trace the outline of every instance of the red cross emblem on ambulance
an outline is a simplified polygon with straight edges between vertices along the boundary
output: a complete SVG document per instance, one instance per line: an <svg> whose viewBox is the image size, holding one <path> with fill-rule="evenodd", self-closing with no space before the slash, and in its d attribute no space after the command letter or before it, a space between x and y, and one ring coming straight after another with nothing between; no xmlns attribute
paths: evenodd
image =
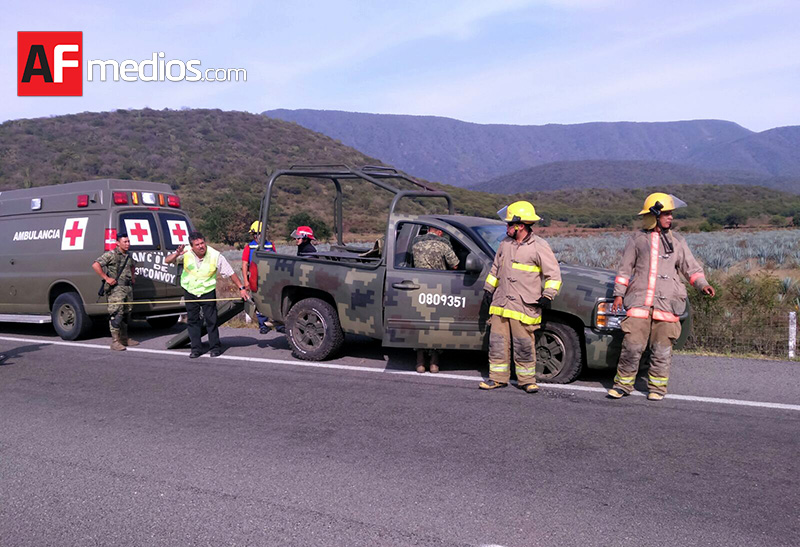
<svg viewBox="0 0 800 547"><path fill-rule="evenodd" d="M149 221L145 219L124 219L126 229L130 242L131 246L148 246L153 245L152 233Z"/></svg>
<svg viewBox="0 0 800 547"><path fill-rule="evenodd" d="M186 222L181 220L167 220L168 229L170 234L171 242L174 245L189 244L188 235L188 230Z"/></svg>
<svg viewBox="0 0 800 547"><path fill-rule="evenodd" d="M61 250L83 250L86 232L88 217L80 218L67 218L62 233L62 239Z"/></svg>

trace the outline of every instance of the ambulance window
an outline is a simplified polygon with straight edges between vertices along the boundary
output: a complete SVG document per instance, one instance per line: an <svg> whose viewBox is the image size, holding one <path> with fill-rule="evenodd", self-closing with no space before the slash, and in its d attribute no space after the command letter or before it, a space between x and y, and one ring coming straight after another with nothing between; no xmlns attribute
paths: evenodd
<svg viewBox="0 0 800 547"><path fill-rule="evenodd" d="M127 233L129 237L132 251L145 250L155 250L160 249L160 241L153 214L148 212L131 212L119 214L118 231Z"/></svg>
<svg viewBox="0 0 800 547"><path fill-rule="evenodd" d="M187 217L179 214L167 213L160 212L158 215L162 234L164 234L164 249L169 250L175 250L179 244L189 245L188 235L192 231L192 227Z"/></svg>

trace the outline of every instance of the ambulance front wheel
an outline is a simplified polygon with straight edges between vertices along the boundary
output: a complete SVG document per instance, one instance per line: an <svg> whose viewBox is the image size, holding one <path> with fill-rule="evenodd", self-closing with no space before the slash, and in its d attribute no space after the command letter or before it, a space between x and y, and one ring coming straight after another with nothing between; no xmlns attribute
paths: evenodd
<svg viewBox="0 0 800 547"><path fill-rule="evenodd" d="M92 326L92 321L85 311L80 296L74 292L68 292L60 295L56 298L51 312L52 322L57 333L63 340L75 340L83 337L89 332Z"/></svg>

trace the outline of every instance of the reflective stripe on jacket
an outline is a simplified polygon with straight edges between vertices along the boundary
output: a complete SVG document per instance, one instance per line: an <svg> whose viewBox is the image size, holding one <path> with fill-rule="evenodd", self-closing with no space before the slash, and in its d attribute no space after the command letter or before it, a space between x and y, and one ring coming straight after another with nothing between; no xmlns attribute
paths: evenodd
<svg viewBox="0 0 800 547"><path fill-rule="evenodd" d="M666 238L671 244L674 252L668 253L659 232L652 230L644 230L633 235L626 245L617 275L615 279L614 296L623 296L628 316L646 318L650 316L650 308L654 309L652 314L653 320L673 322L685 311L687 294L680 274L699 290L708 285L701 264L695 259L683 237L671 231L664 234Z"/></svg>
<svg viewBox="0 0 800 547"><path fill-rule="evenodd" d="M199 296L214 290L216 286L216 281L217 267L219 252L207 245L207 251L201 264L193 252L188 252L183 255L183 271L181 275L181 286L194 296Z"/></svg>
<svg viewBox="0 0 800 547"><path fill-rule="evenodd" d="M559 264L547 241L531 233L521 244L508 237L502 241L498 249L484 288L493 293L489 314L515 319L525 324L537 324L541 322L541 309L536 303L542 295L553 298L557 295L561 287L561 274Z"/></svg>

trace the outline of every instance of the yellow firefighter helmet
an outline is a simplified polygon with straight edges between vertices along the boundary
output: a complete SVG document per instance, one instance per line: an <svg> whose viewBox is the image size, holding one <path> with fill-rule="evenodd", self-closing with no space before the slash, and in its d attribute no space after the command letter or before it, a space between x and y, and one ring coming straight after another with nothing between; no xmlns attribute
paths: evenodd
<svg viewBox="0 0 800 547"><path fill-rule="evenodd" d="M250 227L250 232L256 233L260 233L262 229L262 222L257 220L252 223Z"/></svg>
<svg viewBox="0 0 800 547"><path fill-rule="evenodd" d="M534 206L529 201L517 201L505 207L498 212L499 217L504 221L508 223L517 222L528 223L532 223L540 220L540 218L536 213Z"/></svg>
<svg viewBox="0 0 800 547"><path fill-rule="evenodd" d="M688 206L687 204L678 198L672 195L660 192L656 192L649 195L645 200L643 208L637 215L644 215L649 213L656 214L657 210L659 215L661 211L674 211L675 209Z"/></svg>

